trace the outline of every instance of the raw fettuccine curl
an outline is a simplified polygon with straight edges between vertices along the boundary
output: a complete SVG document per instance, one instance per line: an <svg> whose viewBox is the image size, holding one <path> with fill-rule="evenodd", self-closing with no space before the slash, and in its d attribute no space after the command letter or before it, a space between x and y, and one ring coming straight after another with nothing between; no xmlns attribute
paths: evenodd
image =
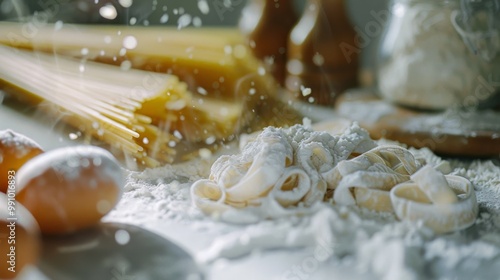
<svg viewBox="0 0 500 280"><path fill-rule="evenodd" d="M377 147L353 159L340 162L334 169L324 175L325 179L328 183L328 188L334 190L333 201L338 204L345 205L357 205L377 211L392 212L392 207L390 201L389 192L391 188L400 183L410 180L410 175L416 172L420 166L411 153L404 148L397 146L389 145Z"/></svg>
<svg viewBox="0 0 500 280"><path fill-rule="evenodd" d="M450 232L466 228L474 223L478 213L478 207L473 187L467 179L458 176L444 175L429 165L420 168L419 164L408 150L397 146L380 146L353 159L340 162L331 172L325 175L329 188L334 189L333 202L342 205L356 205L372 210L384 212L395 212L399 219L415 222L422 221L424 225L438 233Z"/></svg>
<svg viewBox="0 0 500 280"><path fill-rule="evenodd" d="M286 129L268 127L254 139L250 140L239 154L220 157L213 165L209 179L195 182L190 190L195 205L206 214L218 216L223 220L242 223L254 222L266 218L274 218L292 214L303 214L314 211L314 205L322 201L328 185L324 178L324 174L329 172L340 162L349 158L352 153L363 153L375 147L375 142L369 138L368 133L356 124L352 124L342 134L334 135L324 132L317 132L299 125Z"/></svg>
<svg viewBox="0 0 500 280"><path fill-rule="evenodd" d="M476 196L472 184L466 179L460 176L444 175L428 165L411 176L412 181L405 182L397 185L391 190L390 195L393 207L399 219L413 221L421 221L428 227L439 233L445 233L463 229L473 225L479 212Z"/></svg>

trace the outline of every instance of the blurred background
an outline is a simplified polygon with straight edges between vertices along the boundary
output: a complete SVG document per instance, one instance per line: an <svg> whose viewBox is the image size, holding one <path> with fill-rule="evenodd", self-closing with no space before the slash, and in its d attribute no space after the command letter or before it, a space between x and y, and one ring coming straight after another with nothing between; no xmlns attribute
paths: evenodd
<svg viewBox="0 0 500 280"><path fill-rule="evenodd" d="M236 26L242 10L248 0L114 0L0 0L0 20L14 20L20 16L35 15L42 21L72 23L105 24L140 25L162 25L227 26ZM374 58L378 40L382 32L380 18L374 15L381 11L387 10L388 0L345 0L348 7L348 13L356 29L368 35L362 51L362 66L366 69L372 69L374 62ZM306 0L294 0L298 15L301 13Z"/></svg>

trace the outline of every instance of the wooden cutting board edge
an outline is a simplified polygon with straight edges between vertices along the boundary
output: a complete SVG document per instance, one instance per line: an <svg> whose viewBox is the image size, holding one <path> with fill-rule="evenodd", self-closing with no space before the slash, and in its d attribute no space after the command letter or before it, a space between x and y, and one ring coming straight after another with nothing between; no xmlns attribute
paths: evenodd
<svg viewBox="0 0 500 280"><path fill-rule="evenodd" d="M437 130L434 128L427 130L420 129L415 131L408 126L408 122L411 118L424 116L433 114L428 112L420 112L390 104L394 107L394 113L389 114L381 117L376 121L370 120L354 120L359 122L360 126L366 129L374 139L379 139L383 138L399 142L415 148L420 148L427 147L435 153L443 156L460 157L475 157L479 158L500 157L500 131L488 131L480 130L459 134L453 134ZM377 101L384 102L372 94L360 93L351 93L339 98L335 107L338 108L343 102L361 101L372 102ZM349 116L343 115L341 117L349 119Z"/></svg>

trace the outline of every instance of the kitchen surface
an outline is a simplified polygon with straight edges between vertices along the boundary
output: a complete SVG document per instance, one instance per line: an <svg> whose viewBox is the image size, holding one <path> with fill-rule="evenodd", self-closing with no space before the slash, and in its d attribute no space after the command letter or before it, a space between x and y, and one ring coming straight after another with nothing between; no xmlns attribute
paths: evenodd
<svg viewBox="0 0 500 280"><path fill-rule="evenodd" d="M111 0L0 1L0 279L46 280L85 279L218 279L495 279L500 261L500 12L499 0L468 1L391 0L387 1L335 0L242 0L152 1Z"/></svg>

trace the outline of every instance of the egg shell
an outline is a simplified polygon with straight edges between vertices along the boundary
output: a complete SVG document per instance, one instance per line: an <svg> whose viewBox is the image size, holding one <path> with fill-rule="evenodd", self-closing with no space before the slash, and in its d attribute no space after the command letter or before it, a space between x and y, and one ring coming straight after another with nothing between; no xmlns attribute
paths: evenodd
<svg viewBox="0 0 500 280"><path fill-rule="evenodd" d="M93 146L77 146L58 149L44 153L25 164L17 173L17 199L34 215L43 234L65 234L93 226L117 204L122 194L124 179L123 172L116 159L107 151L101 148Z"/></svg>
<svg viewBox="0 0 500 280"><path fill-rule="evenodd" d="M14 193L10 194L10 201L6 194L0 193L0 279L13 279L28 265L35 265L39 257L40 247L39 229L34 217L20 203L13 200Z"/></svg>
<svg viewBox="0 0 500 280"><path fill-rule="evenodd" d="M29 160L38 155L43 153L43 149L33 140L23 135L10 130L2 130L0 133L0 192L6 193L9 185L9 176L9 171L16 171Z"/></svg>

